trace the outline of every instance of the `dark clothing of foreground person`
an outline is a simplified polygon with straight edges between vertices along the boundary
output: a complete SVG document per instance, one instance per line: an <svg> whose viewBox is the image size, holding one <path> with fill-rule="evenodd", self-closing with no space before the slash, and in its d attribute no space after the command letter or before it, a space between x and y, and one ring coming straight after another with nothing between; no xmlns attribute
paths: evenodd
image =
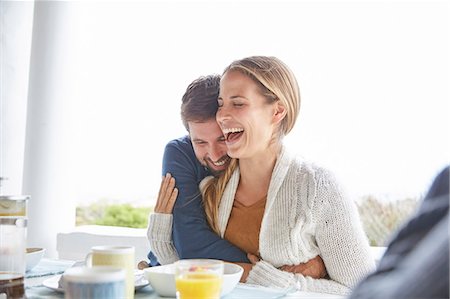
<svg viewBox="0 0 450 299"><path fill-rule="evenodd" d="M397 299L408 298L449 298L449 167L447 166L435 179L417 213L397 234L390 243L376 271L360 283L352 292L350 299L357 299L381 298L388 299L393 298Z"/></svg>

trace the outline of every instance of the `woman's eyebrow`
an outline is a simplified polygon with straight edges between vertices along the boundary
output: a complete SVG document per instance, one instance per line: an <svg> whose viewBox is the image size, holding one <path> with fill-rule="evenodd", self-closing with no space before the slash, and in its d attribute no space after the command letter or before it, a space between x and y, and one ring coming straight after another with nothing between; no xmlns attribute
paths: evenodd
<svg viewBox="0 0 450 299"><path fill-rule="evenodd" d="M236 99L248 99L244 96L240 95L234 95L227 98L231 100ZM223 98L219 96L218 99L223 100Z"/></svg>

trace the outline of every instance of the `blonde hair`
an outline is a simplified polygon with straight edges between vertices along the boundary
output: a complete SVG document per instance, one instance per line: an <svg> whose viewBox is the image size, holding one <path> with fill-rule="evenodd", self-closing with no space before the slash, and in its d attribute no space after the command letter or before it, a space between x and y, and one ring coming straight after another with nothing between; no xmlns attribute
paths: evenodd
<svg viewBox="0 0 450 299"><path fill-rule="evenodd" d="M276 57L258 56L253 56L232 62L225 70L224 74L229 71L239 71L254 80L254 82L260 86L261 93L266 97L268 103L272 103L278 100L285 108L287 113L281 124L280 134L283 136L287 135L293 128L300 110L300 94L297 81L293 73L287 65Z"/></svg>
<svg viewBox="0 0 450 299"><path fill-rule="evenodd" d="M273 103L277 101L286 108L286 115L282 121L278 132L280 140L291 131L294 126L300 110L300 94L298 84L294 75L287 65L276 57L260 56L252 56L243 59L234 61L225 69L224 74L230 71L238 71L252 79L260 88L261 94L265 96L268 103ZM215 232L219 235L218 221L219 205L226 186L238 164L238 159L232 159L227 169L217 178L215 178L206 183L205 187L202 191L203 200L208 223Z"/></svg>
<svg viewBox="0 0 450 299"><path fill-rule="evenodd" d="M230 163L227 168L219 177L215 177L209 180L201 191L207 220L209 224L213 231L220 235L218 224L218 218L220 201L230 177L236 168L238 164L238 159L231 159Z"/></svg>

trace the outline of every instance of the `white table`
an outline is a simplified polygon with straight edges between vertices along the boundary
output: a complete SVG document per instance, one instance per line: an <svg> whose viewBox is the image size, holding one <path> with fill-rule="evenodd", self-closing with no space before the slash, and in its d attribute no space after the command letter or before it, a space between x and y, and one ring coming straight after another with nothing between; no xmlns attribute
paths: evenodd
<svg viewBox="0 0 450 299"><path fill-rule="evenodd" d="M56 260L44 258L34 269L26 275L25 283L27 299L60 299L64 298L64 294L55 291L44 286L43 282L55 275L61 274L64 270L72 265L75 261L63 260ZM265 288L256 288L250 287L244 284L239 284L231 293L221 299L251 299L286 298L298 298L307 299L311 298L334 299L342 299L346 297L322 293L302 292L289 293L285 296ZM168 297L161 297L148 285L136 291L135 296L136 299L144 298L149 299L163 299Z"/></svg>

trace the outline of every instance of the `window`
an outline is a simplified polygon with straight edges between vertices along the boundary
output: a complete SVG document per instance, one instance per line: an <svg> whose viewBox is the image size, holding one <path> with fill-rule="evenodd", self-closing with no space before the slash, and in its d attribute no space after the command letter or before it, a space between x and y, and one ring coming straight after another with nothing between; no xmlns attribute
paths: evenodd
<svg viewBox="0 0 450 299"><path fill-rule="evenodd" d="M228 2L213 1L195 2L157 1L140 2L65 2L73 18L65 28L71 35L62 33L52 54L59 56L58 48L70 50L70 80L53 81L54 86L65 86L74 91L63 103L66 128L58 132L64 135L66 161L65 180L71 183L66 191L77 204L84 204L103 198L136 204L152 204L157 194L160 178L162 152L167 142L186 133L181 123L179 109L182 94L189 83L201 75L221 72L232 60L251 55L274 55L285 61L294 71L299 81L302 99L301 113L295 129L285 140L287 145L301 154L330 168L356 198L368 195L388 199L420 197L438 171L449 162L448 118L449 46L448 6L443 2L414 1L370 2L312 2L278 1L258 3L254 1ZM7 135L3 129L2 148L8 147ZM2 93L2 105L11 100ZM7 62L2 59L2 71L6 70ZM41 69L41 77L50 73ZM2 76L3 86L9 82Z"/></svg>

